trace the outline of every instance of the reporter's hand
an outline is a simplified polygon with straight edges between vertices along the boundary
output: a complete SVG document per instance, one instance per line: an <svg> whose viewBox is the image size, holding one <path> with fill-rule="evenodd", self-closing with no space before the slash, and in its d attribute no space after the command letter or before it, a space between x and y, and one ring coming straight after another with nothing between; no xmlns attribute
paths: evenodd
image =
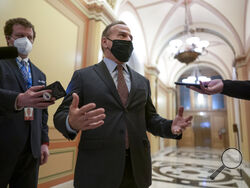
<svg viewBox="0 0 250 188"><path fill-rule="evenodd" d="M47 145L45 144L44 143L41 147L41 154L40 161L40 165L42 165L46 163L47 163L49 155L49 150Z"/></svg>
<svg viewBox="0 0 250 188"><path fill-rule="evenodd" d="M96 105L95 103L90 103L81 107L82 108L78 108L79 102L79 97L76 93L72 93L73 97L72 103L70 107L69 113L69 117L68 119L70 127L75 130L83 130L94 129L104 124L104 122L103 120L106 116L104 112L106 111L102 108L95 109Z"/></svg>
<svg viewBox="0 0 250 188"><path fill-rule="evenodd" d="M176 117L173 121L171 128L172 133L177 135L181 134L184 129L185 131L185 128L191 125L191 121L193 117L191 116L186 117L188 118L183 118L183 113L184 109L185 108L181 107L178 109L178 113Z"/></svg>
<svg viewBox="0 0 250 188"><path fill-rule="evenodd" d="M50 93L53 91L49 90L40 90L44 88L44 86L32 86L32 87L28 89L25 93L20 93L17 97L17 108L28 107L32 107L42 109L46 108L50 105L54 104L55 98L53 98L49 101L46 101L43 97L43 93L47 92Z"/></svg>
<svg viewBox="0 0 250 188"><path fill-rule="evenodd" d="M204 94L212 95L213 94L221 93L223 90L224 85L222 80L220 79L214 79L216 80L212 80L207 82L201 82L200 80L200 85L201 89L191 86L189 88L197 92Z"/></svg>

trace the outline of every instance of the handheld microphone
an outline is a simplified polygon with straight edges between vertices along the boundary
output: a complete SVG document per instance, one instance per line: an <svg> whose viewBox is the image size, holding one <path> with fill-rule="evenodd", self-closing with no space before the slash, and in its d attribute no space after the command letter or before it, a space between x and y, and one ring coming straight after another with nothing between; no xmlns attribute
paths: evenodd
<svg viewBox="0 0 250 188"><path fill-rule="evenodd" d="M0 47L0 59L5 59L16 58L18 56L18 52L16 47L9 46L11 47Z"/></svg>

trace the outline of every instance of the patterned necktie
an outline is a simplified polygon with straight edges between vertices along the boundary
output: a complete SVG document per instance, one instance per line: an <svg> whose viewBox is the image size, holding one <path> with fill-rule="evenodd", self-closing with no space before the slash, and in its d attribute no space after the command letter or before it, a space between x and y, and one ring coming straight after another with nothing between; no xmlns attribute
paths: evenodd
<svg viewBox="0 0 250 188"><path fill-rule="evenodd" d="M128 96L128 90L125 80L123 73L123 66L119 64L117 65L118 75L117 88L119 95L124 107L125 107L127 102Z"/></svg>
<svg viewBox="0 0 250 188"><path fill-rule="evenodd" d="M29 89L32 85L32 81L31 74L29 70L29 68L27 64L27 62L23 61L19 62L21 63L21 67L20 68L22 75L26 84L27 89Z"/></svg>
<svg viewBox="0 0 250 188"><path fill-rule="evenodd" d="M128 87L127 87L123 73L123 66L120 64L117 65L118 74L117 89L121 100L124 107L126 107L126 105L128 97ZM129 143L127 127L126 126L125 137L125 144L127 150L129 147Z"/></svg>

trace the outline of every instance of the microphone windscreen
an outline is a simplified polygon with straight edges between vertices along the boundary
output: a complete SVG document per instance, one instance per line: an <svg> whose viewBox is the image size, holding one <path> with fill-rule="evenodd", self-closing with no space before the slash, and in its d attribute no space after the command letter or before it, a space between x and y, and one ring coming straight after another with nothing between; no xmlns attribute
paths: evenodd
<svg viewBox="0 0 250 188"><path fill-rule="evenodd" d="M9 46L11 47L0 47L0 59L5 59L16 58L18 56L18 52L16 47Z"/></svg>

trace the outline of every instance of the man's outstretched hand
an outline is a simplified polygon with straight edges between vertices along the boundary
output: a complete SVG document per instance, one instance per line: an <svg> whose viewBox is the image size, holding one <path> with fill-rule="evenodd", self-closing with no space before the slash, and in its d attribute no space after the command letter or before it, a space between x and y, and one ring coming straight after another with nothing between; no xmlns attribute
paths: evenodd
<svg viewBox="0 0 250 188"><path fill-rule="evenodd" d="M70 107L69 114L69 119L68 117L69 124L71 128L77 131L79 130L83 130L94 129L104 124L104 123L103 119L106 117L104 108L102 108L94 109L96 108L96 104L94 103L90 103L85 105L80 108L78 107L79 103L79 97L76 93L72 93L73 97L72 103Z"/></svg>
<svg viewBox="0 0 250 188"><path fill-rule="evenodd" d="M177 135L181 134L184 129L185 131L185 128L191 125L191 121L193 117L191 116L187 116L189 117L183 118L183 115L184 109L185 108L181 107L178 109L178 113L176 117L173 121L172 123L171 130L173 134Z"/></svg>

